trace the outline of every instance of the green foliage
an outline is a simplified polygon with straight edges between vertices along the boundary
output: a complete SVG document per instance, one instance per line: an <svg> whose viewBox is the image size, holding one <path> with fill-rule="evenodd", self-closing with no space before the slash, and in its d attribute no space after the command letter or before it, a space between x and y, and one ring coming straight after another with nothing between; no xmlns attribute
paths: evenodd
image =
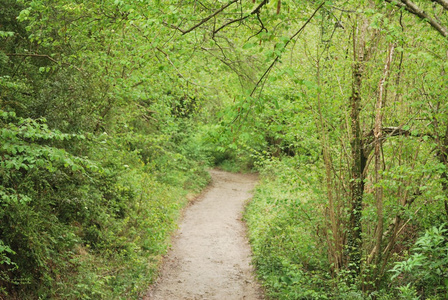
<svg viewBox="0 0 448 300"><path fill-rule="evenodd" d="M1 282L5 282L9 284L14 282L14 280L10 278L9 273L13 271L17 268L17 264L11 260L11 258L7 256L10 255L14 255L15 253L9 246L5 245L3 241L1 239L0 242L0 268L1 266L0 273L0 280ZM4 294L6 293L6 289L3 285L0 289L0 294Z"/></svg>
<svg viewBox="0 0 448 300"><path fill-rule="evenodd" d="M85 137L62 133L56 130L50 130L43 120L24 119L7 112L1 111L1 179L3 184L0 188L1 202L1 269L2 293L15 293L15 287L21 287L24 299L29 292L47 298L61 297L68 299L108 298L120 296L132 297L145 289L155 273L159 256L166 252L166 239L174 229L178 213L185 203L186 189L196 193L208 183L204 169L178 152L154 158L159 170L146 170L148 166L142 163L140 153L126 151L107 137ZM96 150L95 157L97 163L82 157L72 155L57 145L73 138ZM92 146L97 144L104 145L102 149ZM171 163L163 164L161 159Z"/></svg>
<svg viewBox="0 0 448 300"><path fill-rule="evenodd" d="M446 222L445 204L448 200L447 165L446 40L441 40L430 26L385 1L236 1L223 8L221 1L199 5L183 1L105 1L84 3L65 0L3 0L0 15L0 293L19 298L109 299L138 297L152 279L187 193L198 193L209 181L205 168L212 165L235 171L259 170L265 177L246 213L258 271L271 296L282 299L385 299L427 297L426 285L434 288L434 297L446 296L444 228L439 225ZM361 149L366 156L361 199L361 272L355 279L348 269L347 236L354 228L351 223L354 173L357 169L351 148L356 147L352 124L359 124ZM383 131L379 170L374 167L374 123L381 114ZM354 67L359 62L362 68L358 120L351 108L354 97ZM404 260L421 230L436 227L419 239L409 259L395 265L397 285L390 282L390 271L395 261ZM422 1L415 1L444 26L447 17ZM391 45L397 46L386 79L384 62ZM381 110L376 107L380 93L385 98ZM381 79L385 79L383 95L379 91ZM313 19L308 19L321 3Z"/></svg>
<svg viewBox="0 0 448 300"><path fill-rule="evenodd" d="M158 33L154 23L147 22L146 13L151 6L138 2L128 4L115 2L87 5L63 1L7 1L0 13L1 44L0 54L0 297L60 299L133 299L144 293L155 276L161 257L167 250L169 236L175 228L179 213L192 193L198 193L210 181L206 169L209 159L207 151L203 151L200 135L196 134L201 100L194 100L200 92L186 91L180 79L173 80L174 71L159 72L172 60L159 61L150 54L148 35ZM191 101L176 103L177 95L191 94ZM172 90L176 95L168 96L167 90ZM131 43L127 36L134 36Z"/></svg>
<svg viewBox="0 0 448 300"><path fill-rule="evenodd" d="M446 235L448 231L445 224L438 227L433 227L427 230L423 236L419 237L412 249L412 253L407 260L396 262L394 268L390 271L393 273L392 280L399 281L401 286L399 287L401 294L412 294L416 298L416 290L420 296L426 297L434 297L442 299L448 296L448 243Z"/></svg>
<svg viewBox="0 0 448 300"><path fill-rule="evenodd" d="M313 202L318 199L316 194L311 194L308 189L318 180L310 172L307 176L299 177L296 172L297 159L287 159L266 161L261 169L262 183L257 188L253 199L247 208L245 215L249 228L249 236L253 248L255 265L259 276L267 290L268 295L276 299L329 299L331 288L331 278L325 256L326 250L321 240L319 229L320 215L316 214Z"/></svg>
<svg viewBox="0 0 448 300"><path fill-rule="evenodd" d="M91 206L92 199L82 199L83 193L89 194L96 185L89 181L100 174L101 170L97 165L85 159L71 154L55 145L71 138L85 139L84 137L64 134L56 130L49 130L43 120L38 121L16 117L15 113L11 112L0 111L0 120L1 132L0 139L1 147L0 152L2 158L0 162L1 170L0 176L2 183L0 187L1 205L2 209L0 213L2 233L1 240L9 251L3 263L14 264L16 268L9 271L3 279L7 290L11 289L10 284L32 283L34 278L51 278L56 268L68 265L63 256L57 254L67 251L79 242L71 227L72 222L83 222L89 215L87 208ZM97 195L93 192L92 197Z"/></svg>

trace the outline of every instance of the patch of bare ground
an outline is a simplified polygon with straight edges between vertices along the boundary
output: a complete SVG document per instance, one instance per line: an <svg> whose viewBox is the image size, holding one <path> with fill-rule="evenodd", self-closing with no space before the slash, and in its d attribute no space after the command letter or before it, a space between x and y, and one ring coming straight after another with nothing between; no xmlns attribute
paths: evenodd
<svg viewBox="0 0 448 300"><path fill-rule="evenodd" d="M251 193L257 181L257 176L252 174L237 174L216 170L211 170L212 182L210 187L190 206L186 209L178 231L174 238L172 247L165 259L159 279L150 289L144 300L194 300L198 299L207 300L237 300L241 299L250 300L264 299L261 288L254 277L252 268L250 264L251 258L250 246L247 240L245 224L241 220L245 202L252 197Z"/></svg>

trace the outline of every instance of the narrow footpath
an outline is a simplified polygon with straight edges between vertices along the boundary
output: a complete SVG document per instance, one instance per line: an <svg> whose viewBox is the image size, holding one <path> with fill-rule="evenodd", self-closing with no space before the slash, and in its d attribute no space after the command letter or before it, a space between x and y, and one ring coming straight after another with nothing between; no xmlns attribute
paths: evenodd
<svg viewBox="0 0 448 300"><path fill-rule="evenodd" d="M253 270L250 264L251 252L247 239L245 226L241 219L245 202L252 197L251 192L257 182L257 176L250 174L236 174L215 170L211 170L212 182L210 187L190 206L186 210L178 231L174 238L172 247L164 261L164 265L159 279L150 290L145 300L241 300L256 300L263 299L262 291L253 275Z"/></svg>

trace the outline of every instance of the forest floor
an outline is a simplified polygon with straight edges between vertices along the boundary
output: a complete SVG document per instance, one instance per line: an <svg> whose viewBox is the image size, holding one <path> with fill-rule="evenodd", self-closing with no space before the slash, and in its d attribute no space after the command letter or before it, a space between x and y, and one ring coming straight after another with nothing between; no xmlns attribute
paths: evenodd
<svg viewBox="0 0 448 300"><path fill-rule="evenodd" d="M158 281L151 287L145 300L194 300L198 299L219 300L254 300L263 299L263 293L253 274L253 269L250 264L251 258L251 252L246 233L246 227L242 220L242 214L246 201L252 197L251 193L257 181L257 176L252 174L235 174L217 170L211 170L212 181L210 187L195 201L186 209L178 230L173 239L172 248L164 259L164 264Z"/></svg>

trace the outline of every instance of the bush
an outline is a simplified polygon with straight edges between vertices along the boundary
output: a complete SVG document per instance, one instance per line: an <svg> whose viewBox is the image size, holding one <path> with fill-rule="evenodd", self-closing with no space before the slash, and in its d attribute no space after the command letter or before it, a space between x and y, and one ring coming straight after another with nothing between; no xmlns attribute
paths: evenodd
<svg viewBox="0 0 448 300"><path fill-rule="evenodd" d="M297 176L294 159L279 161L274 159L266 162L261 168L262 182L256 189L254 197L248 206L245 215L249 227L250 239L254 255L254 260L258 275L266 288L268 295L276 299L330 299L328 295L331 288L331 278L326 260L326 251L319 239L319 234L316 225L319 217L311 201L314 196L307 192L307 182Z"/></svg>
<svg viewBox="0 0 448 300"><path fill-rule="evenodd" d="M407 260L395 263L394 268L390 271L393 273L392 280L397 280L399 290L401 295L408 295L409 299L413 299L417 298L417 294L423 298L440 299L446 299L448 296L448 241L447 237L448 231L445 224L438 227L433 227L428 230L417 240L410 256Z"/></svg>
<svg viewBox="0 0 448 300"><path fill-rule="evenodd" d="M198 193L208 182L208 175L203 165L188 159L182 154L171 151L161 143L166 149L151 158L157 160L157 168L143 162L138 148L131 152L124 148L123 138L100 136L71 135L49 129L44 119L37 120L17 117L14 113L0 111L0 221L0 294L23 299L45 298L88 299L135 298L145 290L154 277L161 257L167 250L167 239L175 228L180 209L186 204L187 193ZM84 148L85 153L94 152L89 159L68 152L65 148L74 149Z"/></svg>

